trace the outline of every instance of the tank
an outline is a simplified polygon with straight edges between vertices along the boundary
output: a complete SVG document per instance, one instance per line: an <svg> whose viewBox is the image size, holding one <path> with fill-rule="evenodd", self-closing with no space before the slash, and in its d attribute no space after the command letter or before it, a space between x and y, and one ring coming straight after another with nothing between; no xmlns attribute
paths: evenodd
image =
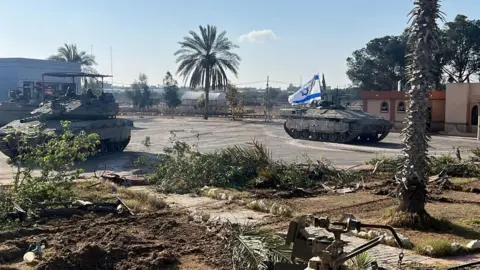
<svg viewBox="0 0 480 270"><path fill-rule="evenodd" d="M27 137L28 145L33 146L41 141L50 133L61 133L62 129L61 120L67 120L71 122L70 128L73 133L77 133L84 131L87 133L97 133L100 137L100 143L98 147L98 153L113 152L120 152L124 150L129 143L131 136L131 130L134 128L133 121L126 119L117 119L116 116L119 111L119 106L111 93L103 93L98 97L93 96L90 92L82 96L68 96L51 101L44 102L36 109L31 112L32 116L18 120L15 120L0 128L0 151L11 159L17 155L17 141L13 139L9 141L4 140L5 136L16 130L20 131L22 134L26 134L38 128L41 133L33 137Z"/></svg>
<svg viewBox="0 0 480 270"><path fill-rule="evenodd" d="M358 140L370 142L378 142L384 139L389 133L393 125L393 123L381 117L358 110L350 110L345 108L330 101L322 101L315 106L281 109L280 114L282 118L286 119L284 126L285 132L294 139L299 139L319 141L339 143L350 143Z"/></svg>
<svg viewBox="0 0 480 270"><path fill-rule="evenodd" d="M19 88L15 90L9 90L9 96L10 100L5 102L0 102L0 127L6 125L12 121L24 118L30 116L30 113L39 106L40 103L38 99L35 99L23 94Z"/></svg>

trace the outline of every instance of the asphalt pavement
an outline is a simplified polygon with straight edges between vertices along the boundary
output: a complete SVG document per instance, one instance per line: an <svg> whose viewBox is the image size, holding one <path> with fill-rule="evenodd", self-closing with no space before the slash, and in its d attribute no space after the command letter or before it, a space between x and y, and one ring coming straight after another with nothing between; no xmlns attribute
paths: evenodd
<svg viewBox="0 0 480 270"><path fill-rule="evenodd" d="M268 148L275 159L282 159L289 162L296 161L304 161L306 156L314 160L325 158L337 166L347 167L357 165L378 156L391 156L401 154L401 135L397 133L391 133L381 142L373 144L341 144L312 141L298 140L293 139L284 132L282 122L266 123L262 120L250 120L236 121L220 118L211 118L207 120L191 117L176 117L172 118L160 117L125 117L134 120L136 129L132 131L132 140L124 153L108 155L92 159L82 165L89 172L106 168L115 171L128 171L135 157L142 153L148 152L153 154L162 152L163 148L171 145L169 139L173 137L171 131L174 131L176 138L189 143L198 145L199 151L210 151L234 145L245 145L251 143L254 139L262 143ZM440 155L454 152L454 147L459 147L467 155L469 149L479 147L480 143L474 138L451 137L445 136L433 136L430 145L430 154ZM0 154L0 181L7 181L11 179L12 171L5 161L6 157ZM143 141L149 135L151 144L149 148L144 147Z"/></svg>

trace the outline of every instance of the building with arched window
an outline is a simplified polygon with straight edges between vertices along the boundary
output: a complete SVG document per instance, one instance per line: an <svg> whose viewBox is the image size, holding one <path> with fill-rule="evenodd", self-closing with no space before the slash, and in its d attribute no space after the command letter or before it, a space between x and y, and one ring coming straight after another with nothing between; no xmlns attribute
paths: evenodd
<svg viewBox="0 0 480 270"><path fill-rule="evenodd" d="M476 136L477 132L480 101L480 83L448 83L445 91L431 91L429 95L428 110L429 115L428 126L429 130L433 132L438 132L450 135L467 136ZM394 130L400 131L404 126L404 121L408 103L406 99L405 92L397 91L362 91L360 95L363 101L363 110L376 115L381 116L394 123Z"/></svg>
<svg viewBox="0 0 480 270"><path fill-rule="evenodd" d="M404 125L405 113L407 108L408 102L405 97L405 92L395 91L363 91L359 94L363 100L363 110L370 113L380 116L394 123L394 131L403 129ZM445 122L445 91L431 91L429 98L429 118L430 120L428 124L431 131L443 131Z"/></svg>

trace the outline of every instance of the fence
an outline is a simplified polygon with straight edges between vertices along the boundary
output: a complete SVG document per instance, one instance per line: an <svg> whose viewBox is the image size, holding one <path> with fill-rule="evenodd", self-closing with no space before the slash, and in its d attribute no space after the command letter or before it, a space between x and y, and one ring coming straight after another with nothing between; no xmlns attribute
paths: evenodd
<svg viewBox="0 0 480 270"><path fill-rule="evenodd" d="M150 108L140 109L132 107L128 107L124 106L120 107L120 115L167 115L200 116L203 114L204 110L195 106L182 105L172 110L165 105L157 105ZM250 117L257 118L265 117L265 106L244 106L244 113L238 115L240 116L242 115ZM231 114L227 106L212 105L208 107L210 107L209 114L212 116L230 116ZM270 112L270 116L274 118L280 118L280 109L290 107L285 105L280 106L274 106Z"/></svg>

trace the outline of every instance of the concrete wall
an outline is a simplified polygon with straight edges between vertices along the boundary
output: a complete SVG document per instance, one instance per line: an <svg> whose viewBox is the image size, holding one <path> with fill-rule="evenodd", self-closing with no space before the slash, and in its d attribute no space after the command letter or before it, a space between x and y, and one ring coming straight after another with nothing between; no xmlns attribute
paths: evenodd
<svg viewBox="0 0 480 270"><path fill-rule="evenodd" d="M0 58L0 100L4 101L8 99L8 91L17 87L22 87L24 81L42 82L42 73L47 72L81 72L81 67L79 63L60 62L58 61L36 59L18 58ZM72 83L72 78L67 78L45 77L45 82L60 83ZM77 78L76 81L78 90L80 87L80 78Z"/></svg>
<svg viewBox="0 0 480 270"><path fill-rule="evenodd" d="M447 84L446 91L445 116L445 133L453 135L465 135L474 136L477 132L477 124L474 118L478 119L478 104L480 101L480 83L454 83L452 84Z"/></svg>
<svg viewBox="0 0 480 270"><path fill-rule="evenodd" d="M394 127L393 130L400 131L404 126L404 121L406 116L405 112L408 106L408 102L405 96L405 92L395 91L363 91L359 94L363 100L363 109L364 111L381 117L394 123ZM429 108L431 108L431 113L432 117L430 125L430 131L441 131L444 129L445 115L445 91L431 91L429 99Z"/></svg>

